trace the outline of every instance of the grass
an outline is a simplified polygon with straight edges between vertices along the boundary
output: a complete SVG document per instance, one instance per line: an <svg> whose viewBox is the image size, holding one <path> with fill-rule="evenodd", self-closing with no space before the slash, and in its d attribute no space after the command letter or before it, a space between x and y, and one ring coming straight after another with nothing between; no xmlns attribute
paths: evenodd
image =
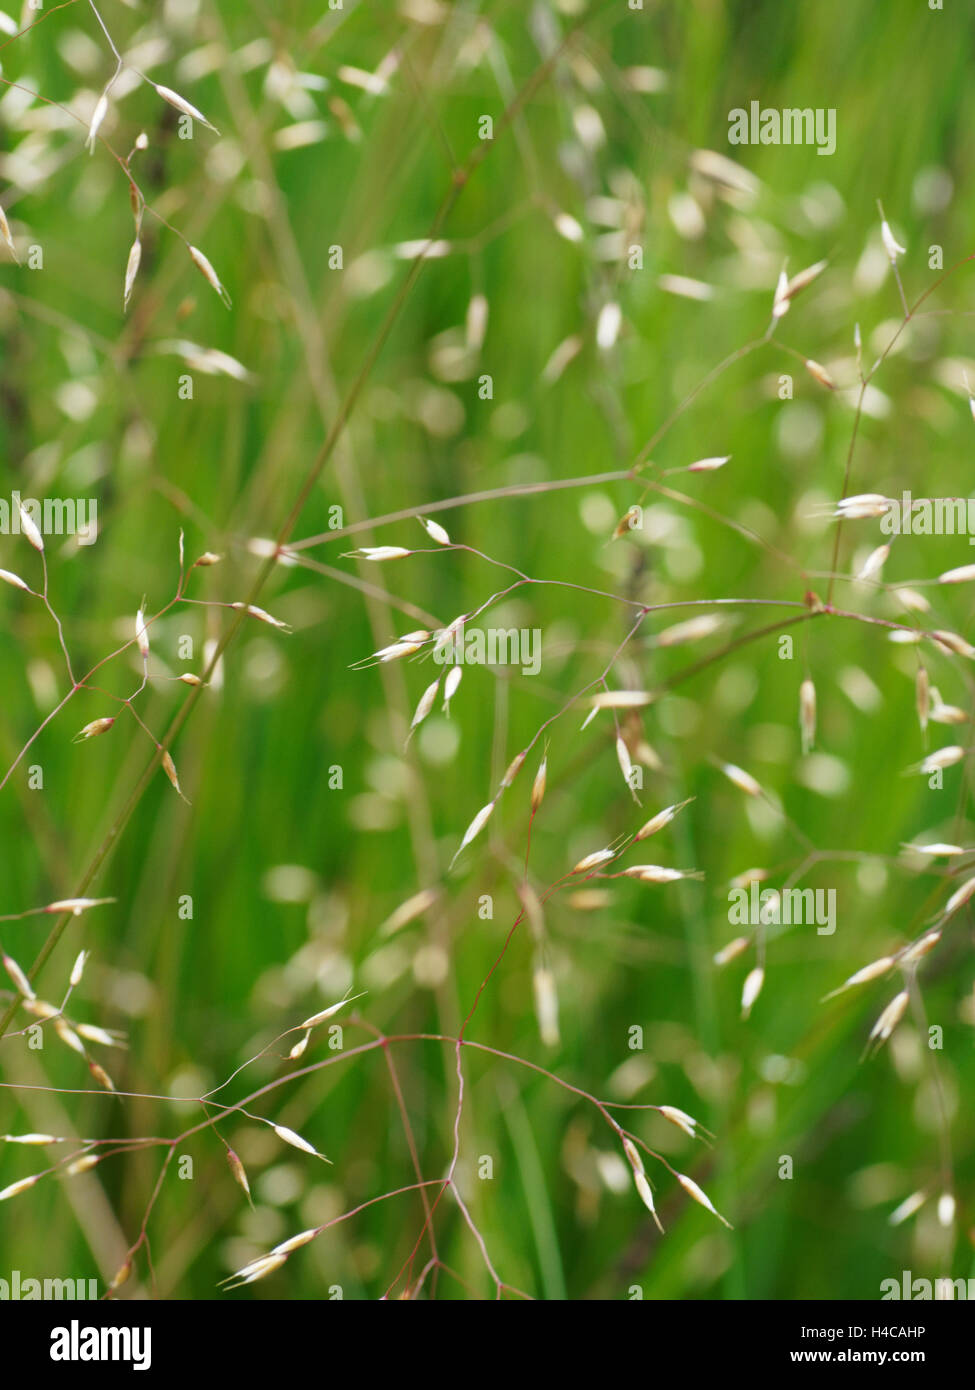
<svg viewBox="0 0 975 1390"><path fill-rule="evenodd" d="M76 1153L112 1153L75 1178L43 1178L4 1203L0 1272L99 1274L104 1288L133 1255L120 1295L221 1298L219 1283L302 1230L320 1232L233 1297L539 1297L873 1297L891 1274L970 1274L972 970L969 908L944 913L969 861L904 859L904 842L968 840L968 725L920 727L914 701L919 660L946 702L972 710L967 660L935 642L891 643L912 627L971 635L968 587L929 582L970 557L964 537L897 537L877 583L850 582L882 537L877 522L829 516L844 494L956 496L973 429L963 383L970 323L967 19L893 2L867 26L844 6L542 7L531 26L516 7L290 9L284 17L208 2L187 17L104 16L115 46L149 74L215 122L180 140L178 111L142 80L113 91L90 158L82 142L114 61L90 8L75 0L5 47L3 199L21 264L2 268L4 473L23 496L98 496L100 535L94 547L2 537L0 561L51 604L7 585L0 597L7 655L0 671L4 948L58 1006L78 951L92 952L65 1008L72 1021L126 1032L127 1050L84 1044L121 1094L94 1087L83 1059L45 1024L38 1037L13 988L0 997L5 1131L85 1137L62 1146L2 1146L0 1189ZM482 624L542 630L541 674L468 666L444 716L439 698L404 746L419 700L438 673L426 638L402 659L351 669L408 632L478 612ZM771 926L720 970L712 958L730 939L728 883L756 866L769 884L836 890L837 932ZM835 106L838 149L727 146L727 112L760 94L763 106ZM924 960L821 1003L850 973L921 938L934 921L944 934ZM675 821L610 863L569 876L571 866L691 796ZM699 148L736 156L761 182L751 201L694 169ZM130 158L143 255L122 314L132 223L124 156L143 129L149 144ZM823 260L829 265L770 326L775 278ZM911 1006L874 1058L859 1059L905 976ZM905 769L956 741L966 752L937 788ZM179 531L188 555L222 554L175 607ZM540 976L557 991L559 1043L543 1043L535 1011ZM708 1149L653 1110L617 1106L680 1106L715 1133ZM651 692L649 705L585 715L603 687ZM636 1192L623 1134L652 1180L661 1236ZM896 265L911 321L881 245L878 199L906 251ZM723 628L672 647L658 634L707 613ZM635 862L704 875L669 884L617 876ZM800 751L800 685L816 690L815 746ZM80 915L23 913L78 895L112 899ZM234 304L228 312L186 248L200 247ZM702 302L660 288L668 274L713 287ZM381 924L424 889L430 904L390 933ZM50 609L61 619L73 677L117 656L73 690ZM299 1025L351 991L366 993L309 1031ZM675 1177L688 1176L735 1228L724 1228ZM347 554L387 544L411 553L383 564ZM929 1200L900 1226L887 1217L914 1190ZM120 717L104 736L70 739L112 708ZM144 597L151 653L145 666L133 623ZM762 985L743 1021L742 985L758 967ZM359 84L385 62L389 88L374 96ZM443 240L448 254L408 255L396 246ZM906 583L932 604L920 614L896 599ZM483 341L466 326L481 296L488 312ZM247 1173L252 1206L227 1163L228 1144ZM494 812L449 867L480 807ZM449 546L421 533L418 515L444 526ZM623 779L627 766L643 770L637 807ZM634 504L645 526L611 539ZM694 460L730 455L717 471L686 472ZM519 775L498 795L505 768L525 749ZM620 227L643 269L619 261ZM957 1215L938 1220L938 1196L952 1191ZM528 804L545 749L545 797ZM160 771L168 752L188 806ZM330 1167L273 1130L297 1133ZM804 369L822 363L835 391Z"/></svg>

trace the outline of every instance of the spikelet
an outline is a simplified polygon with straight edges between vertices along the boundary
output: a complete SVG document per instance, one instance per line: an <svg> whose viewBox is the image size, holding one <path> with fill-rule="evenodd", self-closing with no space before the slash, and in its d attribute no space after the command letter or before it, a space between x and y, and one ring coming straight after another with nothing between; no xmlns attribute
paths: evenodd
<svg viewBox="0 0 975 1390"><path fill-rule="evenodd" d="M781 318L788 312L790 306L788 292L788 277L784 268L779 273L773 300L772 316L775 321Z"/></svg>
<svg viewBox="0 0 975 1390"><path fill-rule="evenodd" d="M729 455L725 456L712 456L695 461L688 465L686 471L691 472L705 471L706 472L715 471L721 468L729 462L732 456Z"/></svg>
<svg viewBox="0 0 975 1390"><path fill-rule="evenodd" d="M16 1181L0 1190L0 1202L13 1197L35 1185L41 1175L36 1174Z"/></svg>
<svg viewBox="0 0 975 1390"><path fill-rule="evenodd" d="M756 967L747 975L743 985L741 1000L741 1018L747 1019L762 989L764 982L764 970L760 967Z"/></svg>
<svg viewBox="0 0 975 1390"><path fill-rule="evenodd" d="M381 925L378 930L379 937L384 939L394 934L428 910L438 900L439 892L435 889L423 889L402 903Z"/></svg>
<svg viewBox="0 0 975 1390"><path fill-rule="evenodd" d="M82 1041L76 1032L62 1016L55 1016L53 1020L54 1031L58 1037L70 1050L87 1059L87 1053Z"/></svg>
<svg viewBox="0 0 975 1390"><path fill-rule="evenodd" d="M615 857L615 852L607 848L587 855L579 861L570 871L572 875L591 870L607 862Z"/></svg>
<svg viewBox="0 0 975 1390"><path fill-rule="evenodd" d="M951 631L936 629L929 634L938 644L953 654L960 655L970 659L975 659L975 648L959 635Z"/></svg>
<svg viewBox="0 0 975 1390"><path fill-rule="evenodd" d="M305 1019L299 1027L305 1029L311 1029L332 1017L344 1007L355 1000L364 996L364 991L358 994L346 997Z"/></svg>
<svg viewBox="0 0 975 1390"><path fill-rule="evenodd" d="M227 1161L234 1179L245 1193L249 1203L253 1206L249 1183L244 1165L237 1154L232 1148L228 1148L226 1152Z"/></svg>
<svg viewBox="0 0 975 1390"><path fill-rule="evenodd" d="M881 236L884 248L892 265L896 264L897 256L906 253L906 249L897 242L887 220L883 218L881 226Z"/></svg>
<svg viewBox="0 0 975 1390"><path fill-rule="evenodd" d="M247 604L238 601L230 605L233 609L244 612L248 615L279 630L289 633L293 630L289 624L272 616L264 610L252 604Z"/></svg>
<svg viewBox="0 0 975 1390"><path fill-rule="evenodd" d="M816 725L816 693L815 686L812 680L807 678L801 684L799 694L799 719L802 750L804 755L809 753L815 741Z"/></svg>
<svg viewBox="0 0 975 1390"><path fill-rule="evenodd" d="M536 1016L542 1041L547 1047L558 1047L560 1040L558 1017L558 999L554 977L551 971L544 967L537 967L533 973L533 988Z"/></svg>
<svg viewBox="0 0 975 1390"><path fill-rule="evenodd" d="M955 1197L949 1192L945 1192L939 1198L937 1206L937 1215L939 1224L944 1228L949 1228L954 1224L956 1209Z"/></svg>
<svg viewBox="0 0 975 1390"><path fill-rule="evenodd" d="M696 798L692 797L666 807L651 818L637 831L634 838L637 843L653 835L670 823L682 809Z"/></svg>
<svg viewBox="0 0 975 1390"><path fill-rule="evenodd" d="M42 536L37 526L29 512L21 501L19 505L20 524L22 532L34 549L40 552L44 552L44 544Z"/></svg>
<svg viewBox="0 0 975 1390"><path fill-rule="evenodd" d="M207 281L219 296L224 304L229 310L232 306L232 299L220 280L213 266L204 253L194 246L190 245L188 249L192 260Z"/></svg>
<svg viewBox="0 0 975 1390"><path fill-rule="evenodd" d="M199 676L192 673L182 673L178 679L183 683L195 687L202 687L204 683Z"/></svg>
<svg viewBox="0 0 975 1390"><path fill-rule="evenodd" d="M272 1248L271 1255L286 1255L307 1244L319 1234L319 1228L311 1228L289 1238Z"/></svg>
<svg viewBox="0 0 975 1390"><path fill-rule="evenodd" d="M941 939L943 933L937 928L926 933L916 941L910 944L898 957L899 965L911 964L921 959L933 949Z"/></svg>
<svg viewBox="0 0 975 1390"><path fill-rule="evenodd" d="M480 809L467 828L460 844L451 862L450 868L464 849L473 841L483 828L492 814L495 804L493 800Z"/></svg>
<svg viewBox="0 0 975 1390"><path fill-rule="evenodd" d="M883 516L889 508L889 499L880 494L867 493L848 496L839 500L836 505L834 515L848 519L873 519Z"/></svg>
<svg viewBox="0 0 975 1390"><path fill-rule="evenodd" d="M955 584L975 580L975 565L967 565L944 572L938 576L938 582L942 584Z"/></svg>
<svg viewBox="0 0 975 1390"><path fill-rule="evenodd" d="M704 879L703 871L690 871L652 864L645 864L627 867L623 872L624 876L637 879L643 882L655 883L660 884L693 879Z"/></svg>
<svg viewBox="0 0 975 1390"><path fill-rule="evenodd" d="M380 546L378 547L364 547L346 554L343 558L359 558L374 562L386 561L405 557L413 553L407 548L395 546Z"/></svg>
<svg viewBox="0 0 975 1390"><path fill-rule="evenodd" d="M442 708L444 713L449 715L450 703L459 686L464 670L459 666L452 666L448 672L444 684L444 698Z"/></svg>
<svg viewBox="0 0 975 1390"><path fill-rule="evenodd" d="M410 736L429 714L433 708L440 685L439 676L423 693L415 709L410 726Z"/></svg>
<svg viewBox="0 0 975 1390"><path fill-rule="evenodd" d="M653 695L647 691L633 690L619 690L615 691L603 691L592 697L591 706L593 710L608 708L621 709L628 709L639 708L650 704L653 700Z"/></svg>
<svg viewBox="0 0 975 1390"><path fill-rule="evenodd" d="M16 264L20 264L15 245L12 236L8 220L4 209L0 205L0 236L10 252Z"/></svg>
<svg viewBox="0 0 975 1390"><path fill-rule="evenodd" d="M103 898L99 899L80 897L57 900L49 904L42 910L46 913L55 914L63 912L69 912L78 917L85 910L91 907L114 902L113 898Z"/></svg>
<svg viewBox="0 0 975 1390"><path fill-rule="evenodd" d="M698 1123L695 1119L680 1108L665 1105L656 1107L659 1114L684 1132L692 1138L698 1137Z"/></svg>
<svg viewBox="0 0 975 1390"><path fill-rule="evenodd" d="M648 1179L643 1171L633 1171L634 1184L641 1199L653 1218L658 1230L663 1234L663 1228L655 1208L652 1192Z"/></svg>
<svg viewBox="0 0 975 1390"><path fill-rule="evenodd" d="M920 725L922 732L926 730L930 711L930 687L927 669L923 665L918 668L915 685L916 708Z"/></svg>
<svg viewBox="0 0 975 1390"><path fill-rule="evenodd" d="M140 608L136 616L135 623L135 634L138 647L143 660L147 660L150 653L148 634L146 629L144 608Z"/></svg>
<svg viewBox="0 0 975 1390"><path fill-rule="evenodd" d="M536 814L542 803L545 794L547 777L547 753L541 761L532 786L530 806L532 816Z"/></svg>
<svg viewBox="0 0 975 1390"><path fill-rule="evenodd" d="M95 1042L107 1047L115 1047L122 1046L121 1035L117 1036L100 1026L84 1023L75 1024L77 1033L85 1040Z"/></svg>
<svg viewBox="0 0 975 1390"><path fill-rule="evenodd" d="M142 245L140 240L137 236L130 249L127 261L124 283L123 296L123 312L127 310L135 280L141 264L142 252Z"/></svg>
<svg viewBox="0 0 975 1390"><path fill-rule="evenodd" d="M272 1125L274 1133L284 1142L301 1151L320 1158L325 1158L312 1145L299 1134L286 1126Z"/></svg>
<svg viewBox="0 0 975 1390"><path fill-rule="evenodd" d="M99 1085L105 1090L112 1093L116 1092L116 1088L111 1078L101 1065L94 1061L89 1060L88 1064L90 1073Z"/></svg>
<svg viewBox="0 0 975 1390"><path fill-rule="evenodd" d="M965 749L959 745L949 745L930 753L919 765L919 771L924 775L954 766L965 757Z"/></svg>
<svg viewBox="0 0 975 1390"><path fill-rule="evenodd" d="M418 520L424 528L429 536L437 543L444 546L448 546L452 544L449 534L444 528L436 522L419 516Z"/></svg>
<svg viewBox="0 0 975 1390"><path fill-rule="evenodd" d="M521 768L527 756L527 750L523 750L516 754L509 764L501 781L501 787L504 788L510 787Z"/></svg>
<svg viewBox="0 0 975 1390"><path fill-rule="evenodd" d="M302 1036L291 1048L288 1055L290 1060L298 1060L304 1053L308 1046L310 1039L310 1033L305 1032Z"/></svg>
<svg viewBox="0 0 975 1390"><path fill-rule="evenodd" d="M82 977L85 972L85 966L88 961L89 951L79 951L76 956L74 965L71 966L71 975L68 981L72 990L76 990L81 982Z"/></svg>
<svg viewBox="0 0 975 1390"><path fill-rule="evenodd" d="M967 711L957 706L945 704L937 688L931 687L931 706L929 712L929 717L932 722L952 726L967 723L971 717Z"/></svg>
<svg viewBox="0 0 975 1390"><path fill-rule="evenodd" d="M21 579L18 575L4 569L0 569L0 581L27 592L32 592L26 582Z"/></svg>
<svg viewBox="0 0 975 1390"><path fill-rule="evenodd" d="M870 580L879 575L889 556L890 548L889 544L884 544L871 551L858 573L857 578L862 581Z"/></svg>
<svg viewBox="0 0 975 1390"><path fill-rule="evenodd" d="M287 1261L287 1256L283 1254L265 1256L251 1262L230 1277L237 1282L222 1281L226 1286L231 1289L258 1281L279 1269Z"/></svg>
<svg viewBox="0 0 975 1390"><path fill-rule="evenodd" d="M115 723L115 718L106 716L92 721L81 729L75 737L74 742L86 740L106 733Z"/></svg>
<svg viewBox="0 0 975 1390"><path fill-rule="evenodd" d="M684 644L691 641L699 640L712 634L724 626L724 619L718 614L705 614L674 625L660 632L657 636L657 646L670 647Z"/></svg>
<svg viewBox="0 0 975 1390"><path fill-rule="evenodd" d="M897 994L884 1009L875 1022L870 1032L868 1042L876 1042L878 1047L889 1038L903 1017L908 1005L910 997L908 991L904 990Z"/></svg>
<svg viewBox="0 0 975 1390"><path fill-rule="evenodd" d="M180 797L185 801L188 801L181 789L177 772L173 759L167 750L163 750L161 760L161 766L165 774Z"/></svg>
<svg viewBox="0 0 975 1390"><path fill-rule="evenodd" d="M101 1161L101 1155L91 1154L85 1154L66 1165L63 1171L68 1176L76 1176L88 1171L95 1166Z"/></svg>
<svg viewBox="0 0 975 1390"><path fill-rule="evenodd" d="M787 290L790 299L812 284L827 267L828 261L821 260L799 272L789 280Z"/></svg>
<svg viewBox="0 0 975 1390"><path fill-rule="evenodd" d="M25 973L14 959L4 953L2 960L5 970L20 994L25 1000L32 1001L36 999L36 995Z"/></svg>
<svg viewBox="0 0 975 1390"><path fill-rule="evenodd" d="M632 781L633 767L629 752L624 739L619 736L614 743L618 762L627 787L633 790Z"/></svg>
<svg viewBox="0 0 975 1390"><path fill-rule="evenodd" d="M713 955L713 962L720 967L725 965L743 953L749 945L748 937L736 937Z"/></svg>
<svg viewBox="0 0 975 1390"><path fill-rule="evenodd" d="M59 1008L45 1000L37 998L30 1000L25 1000L23 1004L24 1009L36 1017L44 1020L56 1018L60 1012Z"/></svg>
<svg viewBox="0 0 975 1390"><path fill-rule="evenodd" d="M762 789L759 783L752 776L736 765L723 762L720 766L721 770L732 783L749 796L756 797L762 795Z"/></svg>
<svg viewBox="0 0 975 1390"><path fill-rule="evenodd" d="M58 1137L42 1133L28 1133L21 1135L0 1134L0 1141L10 1143L31 1146L42 1146L62 1142Z"/></svg>
<svg viewBox="0 0 975 1390"><path fill-rule="evenodd" d="M966 853L965 849L957 845L941 842L934 842L926 844L903 842L902 847L913 852L934 857L953 857Z"/></svg>
<svg viewBox="0 0 975 1390"><path fill-rule="evenodd" d="M680 1184L692 1199L713 1214L728 1228L732 1229L731 1225L717 1210L702 1189L689 1176L678 1173L675 1175Z"/></svg>
<svg viewBox="0 0 975 1390"><path fill-rule="evenodd" d="M850 988L877 978L887 973L896 963L895 957L884 956L863 967L848 977L842 984L825 996L821 1002L831 999Z"/></svg>
<svg viewBox="0 0 975 1390"><path fill-rule="evenodd" d="M825 367L814 359L809 358L804 360L804 364L809 374L821 385L830 390L835 390L836 383Z"/></svg>
<svg viewBox="0 0 975 1390"><path fill-rule="evenodd" d="M199 110L179 94L171 89L158 83L153 83L157 94L166 102L177 110L193 119L198 121L216 134L220 134L216 129Z"/></svg>
<svg viewBox="0 0 975 1390"><path fill-rule="evenodd" d="M921 1189L911 1194L897 1206L888 1218L888 1224L892 1226L898 1226L915 1214L924 1204L927 1199L928 1194Z"/></svg>

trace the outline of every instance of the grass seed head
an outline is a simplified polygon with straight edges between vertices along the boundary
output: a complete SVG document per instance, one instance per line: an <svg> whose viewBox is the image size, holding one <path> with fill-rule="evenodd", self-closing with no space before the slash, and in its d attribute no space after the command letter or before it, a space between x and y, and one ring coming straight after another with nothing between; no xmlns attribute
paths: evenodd
<svg viewBox="0 0 975 1390"><path fill-rule="evenodd" d="M45 550L42 535L29 512L21 501L19 507L20 522L22 532L34 549L41 553Z"/></svg>
<svg viewBox="0 0 975 1390"><path fill-rule="evenodd" d="M547 755L544 755L537 771L533 784L531 794L531 811L532 815L536 814L542 803L545 794L547 778Z"/></svg>
<svg viewBox="0 0 975 1390"><path fill-rule="evenodd" d="M764 981L764 968L756 967L747 975L743 985L741 1000L741 1018L747 1019L763 987Z"/></svg>
<svg viewBox="0 0 975 1390"><path fill-rule="evenodd" d="M0 581L27 592L32 592L26 582L21 579L18 575L4 569L0 569Z"/></svg>
<svg viewBox="0 0 975 1390"><path fill-rule="evenodd" d="M123 294L123 311L127 310L135 280L141 263L142 253L142 242L137 238L133 243L129 252L125 274Z"/></svg>
<svg viewBox="0 0 975 1390"><path fill-rule="evenodd" d="M317 1157L322 1157L314 1147L298 1133L287 1127L279 1125L272 1125L273 1131L284 1142L301 1151Z"/></svg>
<svg viewBox="0 0 975 1390"><path fill-rule="evenodd" d="M713 958L715 964L720 967L725 965L740 955L748 948L749 942L747 937L737 937L716 952Z"/></svg>
<svg viewBox="0 0 975 1390"><path fill-rule="evenodd" d="M5 970L20 994L25 999L31 1001L36 1000L36 994L25 973L14 959L4 953L2 959Z"/></svg>
<svg viewBox="0 0 975 1390"><path fill-rule="evenodd" d="M0 1192L0 1201L4 1201L17 1195L35 1185L39 1179L40 1175L36 1174L17 1181L3 1188Z"/></svg>
<svg viewBox="0 0 975 1390"><path fill-rule="evenodd" d="M656 1211L651 1188L644 1171L633 1171L634 1184L641 1199L653 1218L658 1230L663 1234L663 1229Z"/></svg>
<svg viewBox="0 0 975 1390"><path fill-rule="evenodd" d="M702 1189L689 1176L677 1173L676 1176L679 1183L693 1200L702 1206L718 1218L727 1228L732 1229L731 1225L717 1210Z"/></svg>
<svg viewBox="0 0 975 1390"><path fill-rule="evenodd" d="M199 122L214 133L219 134L216 129L199 110L178 93L161 84L153 84L158 95L166 102L180 112Z"/></svg>
<svg viewBox="0 0 975 1390"><path fill-rule="evenodd" d="M904 990L897 994L884 1009L877 1019L872 1028L869 1037L869 1041L881 1044L889 1038L903 1017L908 1005L910 997L908 990Z"/></svg>
<svg viewBox="0 0 975 1390"><path fill-rule="evenodd" d="M756 797L762 795L762 788L755 778L735 764L723 763L719 765L723 773L732 783L749 796Z"/></svg>
<svg viewBox="0 0 975 1390"><path fill-rule="evenodd" d="M611 849L607 848L587 855L570 870L571 875L585 872L600 866L615 857L615 852Z"/></svg>
<svg viewBox="0 0 975 1390"><path fill-rule="evenodd" d="M445 528L436 522L426 518L421 517L417 519L424 528L429 536L438 544L448 546L452 544L450 537Z"/></svg>
<svg viewBox="0 0 975 1390"><path fill-rule="evenodd" d="M486 824L494 810L495 802L491 801L480 809L467 828L451 863L451 866L460 854L476 837Z"/></svg>
<svg viewBox="0 0 975 1390"><path fill-rule="evenodd" d="M188 249L192 260L207 281L215 291L228 309L232 307L232 299L220 280L213 266L204 253L194 246L190 245Z"/></svg>
<svg viewBox="0 0 975 1390"><path fill-rule="evenodd" d="M87 740L105 733L115 724L115 717L104 716L92 721L81 729L76 736L75 741Z"/></svg>
<svg viewBox="0 0 975 1390"><path fill-rule="evenodd" d="M12 257L16 264L20 264L18 256L7 217L4 209L0 205L0 236L10 252Z"/></svg>
<svg viewBox="0 0 975 1390"><path fill-rule="evenodd" d="M800 684L799 701L799 719L802 749L804 755L809 753L815 741L816 727L816 693L815 686L812 680L807 678Z"/></svg>
<svg viewBox="0 0 975 1390"><path fill-rule="evenodd" d="M651 818L636 833L634 841L638 842L648 838L670 823L680 811L695 799L692 797L666 807Z"/></svg>
<svg viewBox="0 0 975 1390"><path fill-rule="evenodd" d="M536 1015L542 1042L549 1047L557 1047L560 1043L558 998L554 977L551 971L545 967L537 967L533 974L533 987Z"/></svg>

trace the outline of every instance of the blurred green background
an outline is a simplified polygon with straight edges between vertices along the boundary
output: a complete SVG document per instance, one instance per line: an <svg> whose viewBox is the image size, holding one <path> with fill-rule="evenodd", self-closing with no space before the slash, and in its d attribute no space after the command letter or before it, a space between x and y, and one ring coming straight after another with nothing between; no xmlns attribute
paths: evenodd
<svg viewBox="0 0 975 1390"><path fill-rule="evenodd" d="M407 298L293 537L394 512L477 491L626 470L679 403L722 359L765 333L778 272L829 261L775 333L714 380L652 450L653 478L707 456L731 454L725 469L664 480L707 510L625 480L468 504L435 513L453 539L538 578L566 580L652 604L721 597L801 600L807 587L824 595L855 409L854 323L868 368L889 343L903 310L880 240L879 200L907 252L899 265L911 304L949 267L971 253L974 92L967 78L975 16L916 3L564 3L243 4L222 0L103 5L104 21L132 67L182 94L220 130L180 138L180 114L125 68L91 157L85 127L114 63L92 11L78 0L2 46L0 192L22 263L0 265L2 495L97 498L98 542L49 539L50 593L79 671L128 640L143 595L153 613L175 593L178 539L226 558L190 581L192 599L241 601L262 563L247 542L276 533L370 351L454 175L476 149L479 161ZM918 728L912 687L920 650L945 701L971 709L972 678L962 659L889 641L883 628L826 617L794 627L791 660L772 633L706 666L628 726L634 758L648 758L640 811L623 786L606 714L584 730L581 704L548 729L548 793L531 835L530 880L537 891L669 802L697 798L641 859L705 871L705 880L656 887L621 880L589 911L562 892L545 905L543 957L558 983L561 1044L543 1045L533 1007L534 936L519 927L466 1035L538 1064L607 1101L680 1105L716 1133L709 1151L653 1114L628 1117L634 1132L700 1183L736 1229L728 1232L649 1160L666 1236L649 1223L613 1135L592 1106L519 1064L469 1051L458 1182L502 1280L544 1298L875 1298L889 1276L972 1276L972 928L962 912L920 971L921 1000L876 1060L860 1062L870 1025L899 986L889 980L820 1004L849 973L917 936L950 890L899 848L914 837L969 842L967 763L946 772L942 791L904 770L967 729ZM542 672L468 667L447 719L438 706L403 753L411 713L433 674L430 661L349 670L397 634L474 609L514 578L467 551L437 552L411 517L301 552L325 570L278 565L259 602L295 632L245 624L172 749L189 807L157 773L93 890L117 900L72 922L37 987L57 1002L81 946L93 955L69 1014L129 1034L128 1051L91 1049L131 1100L92 1094L84 1062L49 1033L40 1052L16 1036L0 1043L2 1130L103 1137L173 1136L207 1117L197 1101L275 1037L353 988L364 1020L388 1033L456 1032L518 912L535 749L481 837L447 870L465 828L538 727L602 670L627 631L626 609L590 593L531 585L493 607L484 622L542 630ZM335 1163L327 1168L238 1114L218 1127L248 1168L251 1210L209 1129L185 1141L193 1176L167 1173L148 1225L155 1286L142 1248L124 1294L216 1298L218 1280L287 1237L416 1180L395 1093L379 1050L295 1080L249 1108L301 1132ZM0 795L1 912L15 913L72 893L153 751L131 717L95 741L71 744L80 726L115 709L84 691L46 729ZM925 304L874 381L859 428L850 491L967 496L973 435L963 373L975 380L971 272L963 266ZM45 1180L0 1211L0 1273L110 1278L139 1231L163 1157L156 1147L110 1158L82 1178ZM738 1017L749 954L719 970L711 958L729 939L728 880L759 865L779 887L805 854L790 825L731 786L713 760L746 766L824 857L802 884L837 891L836 934L799 926L772 935L764 989L747 1022ZM378 1297L392 1284L419 1236L424 1212L415 1192L376 1204L324 1234L238 1298ZM68 687L51 620L35 600L6 586L0 596L0 760L5 768ZM391 1048L424 1178L442 1177L451 1154L456 1078L450 1045L416 1041ZM651 634L701 609L649 617L612 683L650 689L789 609L726 611L726 630L685 649L656 649ZM728 112L755 99L765 107L836 108L837 148L728 145ZM151 627L154 673L201 672L230 612L184 604ZM435 1218L442 1273L420 1296L492 1295L481 1251L448 1197ZM882 576L889 585L929 579L972 556L959 536L898 539ZM141 267L126 316L121 289L133 229L123 159L142 130L149 142L131 163L147 203ZM219 1092L225 1103L330 1053L321 1029L299 1064L279 1060L291 1037ZM835 603L879 618L916 622L890 591L839 579ZM972 633L965 585L933 592L922 625ZM136 707L158 737L190 692L158 679ZM876 521L844 527L839 570L849 576L882 539ZM51 919L3 924L2 946L26 968ZM796 700L804 676L818 688L817 748L801 756ZM0 565L40 584L38 559L20 536L0 536ZM341 557L359 543L416 546L427 552L383 567ZM0 1147L0 1187L46 1165L43 1150ZM207 254L234 300L228 313L166 223ZM738 189L702 171L701 149L736 158L755 181ZM102 688L124 697L140 680L133 650L98 673ZM379 930L399 904L430 887L437 903L395 934ZM504 108L547 59L550 67L509 125ZM617 519L643 499L644 529L610 541ZM888 1215L917 1189L931 1199L900 1227ZM939 1225L934 1200L954 1183L957 1220ZM838 388L825 391L802 367L803 356L825 364ZM622 311L615 342L596 339L610 303ZM487 303L483 344L470 327L473 297ZM941 1051L926 1047L924 1015L945 1031ZM343 1014L347 1051L371 1036Z"/></svg>

